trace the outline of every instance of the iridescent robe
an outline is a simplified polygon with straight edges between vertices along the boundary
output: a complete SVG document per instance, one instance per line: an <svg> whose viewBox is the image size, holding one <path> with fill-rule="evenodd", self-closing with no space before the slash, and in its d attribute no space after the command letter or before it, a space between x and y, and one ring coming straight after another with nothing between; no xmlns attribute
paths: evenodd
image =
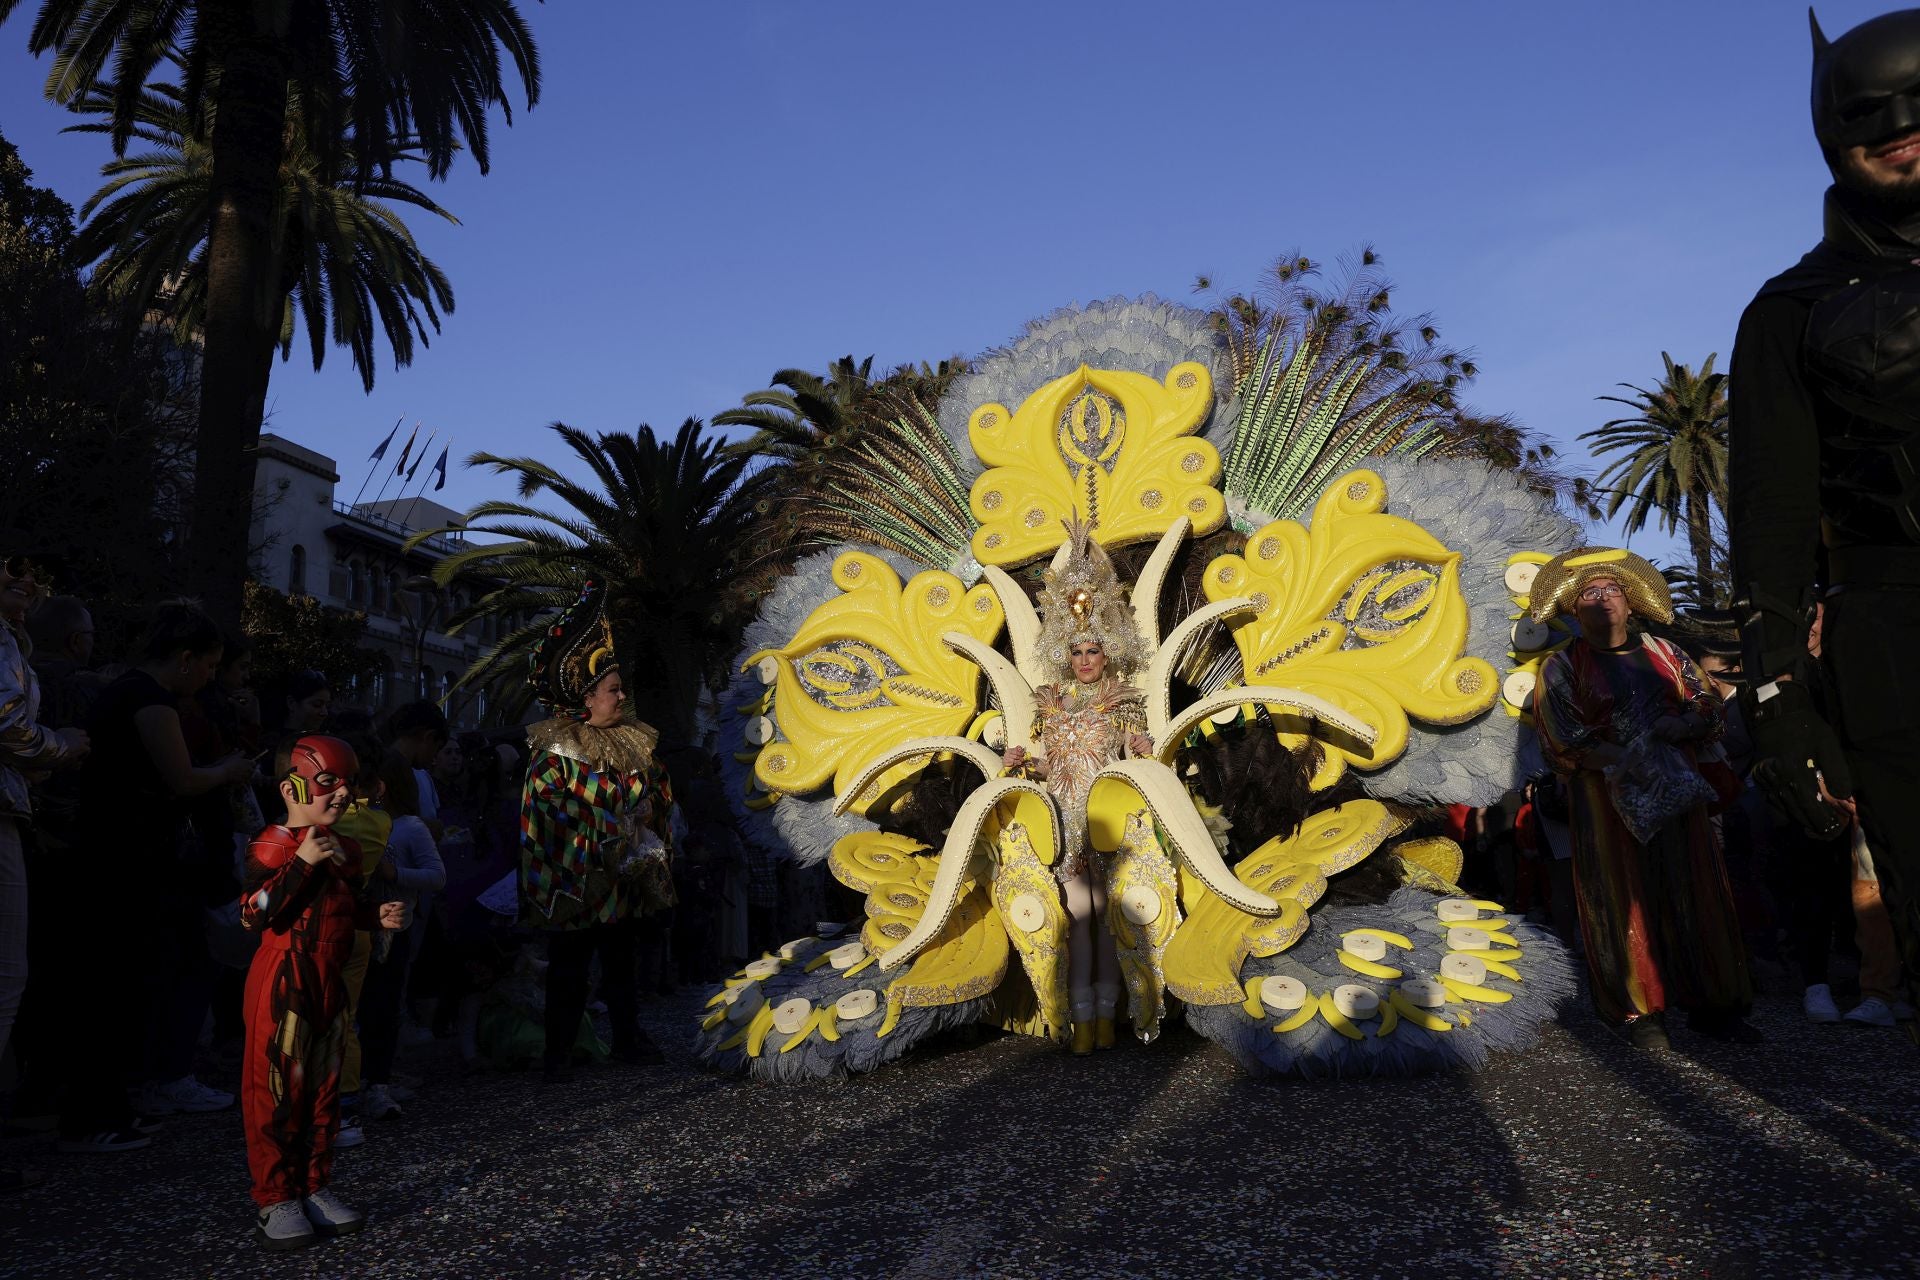
<svg viewBox="0 0 1920 1280"><path fill-rule="evenodd" d="M1710 1014L1743 1014L1752 1002L1751 986L1725 865L1704 804L1667 822L1646 845L1634 839L1614 808L1603 772L1581 766L1586 752L1603 743L1624 744L1662 715L1699 714L1711 724L1710 741L1723 731L1723 708L1697 667L1676 645L1649 635L1629 651L1614 653L1578 640L1545 663L1534 708L1543 748L1555 771L1568 777L1575 886L1595 1006L1604 1018L1617 1022L1674 1006ZM1697 764L1701 743L1679 743L1680 750Z"/></svg>

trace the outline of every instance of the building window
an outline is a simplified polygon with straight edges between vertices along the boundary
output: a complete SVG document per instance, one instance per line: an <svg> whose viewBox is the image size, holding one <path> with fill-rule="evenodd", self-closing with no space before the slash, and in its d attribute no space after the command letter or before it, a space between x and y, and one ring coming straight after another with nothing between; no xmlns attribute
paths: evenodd
<svg viewBox="0 0 1920 1280"><path fill-rule="evenodd" d="M376 568L372 568L369 572L371 583L372 608L383 614L388 612L390 601L387 578Z"/></svg>
<svg viewBox="0 0 1920 1280"><path fill-rule="evenodd" d="M289 595L303 595L307 592L306 579L306 552L304 546L296 545L291 547L288 584Z"/></svg>

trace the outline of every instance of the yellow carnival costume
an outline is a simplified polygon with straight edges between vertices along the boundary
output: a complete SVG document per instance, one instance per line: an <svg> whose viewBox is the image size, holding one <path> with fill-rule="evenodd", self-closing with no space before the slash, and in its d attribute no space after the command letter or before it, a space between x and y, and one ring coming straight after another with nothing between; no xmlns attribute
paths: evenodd
<svg viewBox="0 0 1920 1280"><path fill-rule="evenodd" d="M749 829L866 895L865 921L787 943L725 982L700 1015L699 1050L714 1066L788 1080L868 1070L941 1027L976 1021L1063 1039L1084 997L1069 990L1070 882L1083 866L1097 880L1135 1034L1149 1040L1176 1014L1259 1072L1396 1073L1483 1063L1490 1050L1524 1047L1574 987L1570 964L1550 935L1456 889L1460 850L1412 831L1419 805L1492 802L1530 772L1522 713L1540 657L1565 639L1549 626L1521 628L1531 573L1571 542L1573 528L1512 478L1434 456L1431 424L1395 419L1314 370L1330 356L1305 342L1235 377L1214 327L1198 314L1152 301L1102 304L1041 322L950 390L933 432L903 420L871 457L901 473L861 518L875 540L807 560L769 596L750 635L726 725L740 735L738 786ZM1092 637L1107 650L1110 678L1086 688L1062 677L1073 644ZM924 841L930 796L970 770L980 780ZM1005 744L1030 744L1045 781L1002 770ZM1126 591L1108 555L1130 542L1151 545ZM1013 572L1051 554L1037 604ZM1131 352L1129 368L1089 368L1081 352ZM1127 759L1122 748L1137 731L1152 751ZM1346 430L1343 414L1365 412L1372 428Z"/></svg>

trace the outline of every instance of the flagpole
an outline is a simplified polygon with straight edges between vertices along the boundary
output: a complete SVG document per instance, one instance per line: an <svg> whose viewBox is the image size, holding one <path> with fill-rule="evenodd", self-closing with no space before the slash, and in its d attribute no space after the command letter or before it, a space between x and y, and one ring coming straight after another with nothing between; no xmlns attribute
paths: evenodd
<svg viewBox="0 0 1920 1280"><path fill-rule="evenodd" d="M403 452L401 461L403 465L408 456L412 445L417 436L419 423L417 421ZM376 493L375 504L380 503L394 476L390 475L383 482L382 488ZM401 465L397 464L393 474L397 475L401 473Z"/></svg>
<svg viewBox="0 0 1920 1280"><path fill-rule="evenodd" d="M428 439L422 443L420 451L412 459L411 466L405 470L401 491L395 497L396 503L406 496L406 487L412 483L424 460L425 454L430 448L432 441L437 438L437 428L431 430Z"/></svg>
<svg viewBox="0 0 1920 1280"><path fill-rule="evenodd" d="M385 451L404 419L403 413L390 430L389 435L375 452L371 461L378 462L383 460ZM361 486L349 508L357 506L362 495L373 474L373 468L369 467Z"/></svg>
<svg viewBox="0 0 1920 1280"><path fill-rule="evenodd" d="M411 518L425 492L425 481L423 481L420 489L416 490L411 504L409 505L406 518L401 521L403 526L411 528ZM423 448L420 461L415 464L416 470L424 458L426 453L430 447L432 436L428 442L428 448ZM443 446L443 455L449 446ZM412 477L412 472L409 472L409 481ZM428 479L431 479L432 473L430 472Z"/></svg>
<svg viewBox="0 0 1920 1280"><path fill-rule="evenodd" d="M393 500L396 508L406 496L406 489L411 484L423 461L426 450L437 436L437 429L432 429L419 454L412 457L411 466L406 469L402 478L401 488ZM394 523L405 529L406 525L404 520L395 518ZM403 461L407 460L403 454Z"/></svg>

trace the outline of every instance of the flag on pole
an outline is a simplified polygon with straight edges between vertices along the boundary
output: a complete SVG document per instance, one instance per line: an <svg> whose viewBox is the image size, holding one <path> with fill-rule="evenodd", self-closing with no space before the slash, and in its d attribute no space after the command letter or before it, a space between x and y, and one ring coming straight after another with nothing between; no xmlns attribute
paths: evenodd
<svg viewBox="0 0 1920 1280"><path fill-rule="evenodd" d="M407 483L411 483L420 466L424 461L425 455L431 444L432 439L437 436L437 429L431 432L427 441L422 443L422 453L414 459L412 467L407 470L405 478Z"/></svg>
<svg viewBox="0 0 1920 1280"><path fill-rule="evenodd" d="M451 446L445 446L433 469L438 478L433 486L433 491L438 491L443 488L446 481L448 458Z"/></svg>
<svg viewBox="0 0 1920 1280"><path fill-rule="evenodd" d="M409 456L417 435L418 422L414 428L403 448L403 452L396 466L395 474L399 475L405 472Z"/></svg>
<svg viewBox="0 0 1920 1280"><path fill-rule="evenodd" d="M397 431L398 427L403 419L397 419L389 434L377 447L371 454L370 460L376 462L382 459Z"/></svg>

